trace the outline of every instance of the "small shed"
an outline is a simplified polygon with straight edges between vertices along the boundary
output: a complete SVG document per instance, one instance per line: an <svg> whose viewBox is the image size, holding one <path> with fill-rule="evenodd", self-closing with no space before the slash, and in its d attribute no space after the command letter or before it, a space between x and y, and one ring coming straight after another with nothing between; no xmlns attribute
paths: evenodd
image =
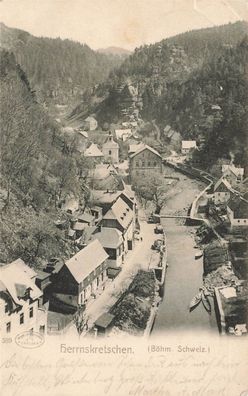
<svg viewBox="0 0 248 396"><path fill-rule="evenodd" d="M107 335L107 334L111 329L115 316L109 313L104 313L97 319L95 323L95 327L97 330L97 334L100 335Z"/></svg>

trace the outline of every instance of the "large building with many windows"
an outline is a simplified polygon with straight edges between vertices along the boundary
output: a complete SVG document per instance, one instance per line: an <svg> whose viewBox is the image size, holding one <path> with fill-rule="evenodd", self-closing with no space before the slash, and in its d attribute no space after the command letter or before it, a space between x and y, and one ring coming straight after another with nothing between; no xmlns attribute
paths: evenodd
<svg viewBox="0 0 248 396"><path fill-rule="evenodd" d="M156 150L151 147L147 145L142 145L140 148L129 156L130 172L131 178L148 174L153 171L155 172L162 173L162 158L161 156Z"/></svg>
<svg viewBox="0 0 248 396"><path fill-rule="evenodd" d="M24 263L22 259L17 259L17 260L0 268L0 330L2 335L9 335L11 337L24 331L46 333L47 315L47 311L43 304L43 292L36 286L35 281L37 275L35 271Z"/></svg>

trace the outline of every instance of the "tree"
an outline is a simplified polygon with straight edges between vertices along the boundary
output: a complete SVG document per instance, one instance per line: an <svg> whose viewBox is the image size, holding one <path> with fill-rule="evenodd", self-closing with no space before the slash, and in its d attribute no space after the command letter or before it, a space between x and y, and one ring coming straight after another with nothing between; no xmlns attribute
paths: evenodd
<svg viewBox="0 0 248 396"><path fill-rule="evenodd" d="M166 196L167 191L168 193L168 188L165 184L164 179L162 175L156 172L152 172L145 175L140 176L136 176L133 182L133 185L137 194L140 198L144 200L145 207L148 201L154 202L155 206L155 213L159 213L163 206L165 202Z"/></svg>
<svg viewBox="0 0 248 396"><path fill-rule="evenodd" d="M86 330L87 332L88 328L88 324L89 316L88 318L85 312L85 304L83 305L79 305L77 310L74 316L73 321L76 327L79 337L80 337L83 331Z"/></svg>

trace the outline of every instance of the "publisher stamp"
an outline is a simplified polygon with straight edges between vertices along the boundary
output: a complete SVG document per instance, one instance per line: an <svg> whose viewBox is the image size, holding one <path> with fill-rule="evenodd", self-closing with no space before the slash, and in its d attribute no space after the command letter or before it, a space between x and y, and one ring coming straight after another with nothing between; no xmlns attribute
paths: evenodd
<svg viewBox="0 0 248 396"><path fill-rule="evenodd" d="M39 347L44 344L45 338L44 340L44 336L39 333L35 332L25 331L16 336L15 339L15 343L20 347L27 349L34 349Z"/></svg>

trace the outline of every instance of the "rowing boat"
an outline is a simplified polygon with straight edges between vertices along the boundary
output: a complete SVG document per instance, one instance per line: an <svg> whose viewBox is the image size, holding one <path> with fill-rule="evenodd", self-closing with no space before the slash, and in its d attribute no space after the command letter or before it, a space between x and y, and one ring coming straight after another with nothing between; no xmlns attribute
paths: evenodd
<svg viewBox="0 0 248 396"><path fill-rule="evenodd" d="M198 250L195 254L195 258L196 260L202 257L203 253L202 251Z"/></svg>
<svg viewBox="0 0 248 396"><path fill-rule="evenodd" d="M209 300L207 296L204 292L203 290L202 292L202 303L204 307L208 313L211 313L211 305Z"/></svg>
<svg viewBox="0 0 248 396"><path fill-rule="evenodd" d="M202 291L200 291L191 301L189 306L189 310L190 312L196 308L202 299Z"/></svg>

